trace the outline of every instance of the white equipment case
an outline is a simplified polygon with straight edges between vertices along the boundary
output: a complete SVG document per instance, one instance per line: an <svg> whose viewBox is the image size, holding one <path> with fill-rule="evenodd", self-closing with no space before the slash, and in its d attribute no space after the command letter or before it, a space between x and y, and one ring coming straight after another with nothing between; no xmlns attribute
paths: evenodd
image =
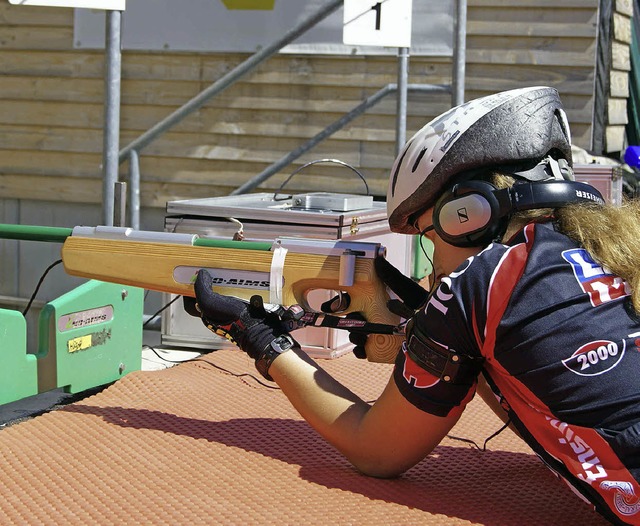
<svg viewBox="0 0 640 526"><path fill-rule="evenodd" d="M596 164L576 164L574 167L574 173L576 181L583 182L590 184L600 191L605 200L610 203L618 206L622 204L623 194L622 182L623 181L621 168L617 166Z"/></svg>

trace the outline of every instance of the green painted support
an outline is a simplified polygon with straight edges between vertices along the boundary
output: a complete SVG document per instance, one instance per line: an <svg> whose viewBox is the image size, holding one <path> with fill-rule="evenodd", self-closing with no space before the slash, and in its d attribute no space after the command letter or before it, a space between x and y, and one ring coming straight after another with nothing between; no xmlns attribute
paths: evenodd
<svg viewBox="0 0 640 526"><path fill-rule="evenodd" d="M38 394L37 370L36 355L26 353L27 328L25 319L19 311L0 309L0 405Z"/></svg>
<svg viewBox="0 0 640 526"><path fill-rule="evenodd" d="M39 393L62 387L66 392L76 393L117 380L126 374L141 368L143 302L144 289L102 282L92 280L82 285L45 305L39 317L38 384Z"/></svg>
<svg viewBox="0 0 640 526"><path fill-rule="evenodd" d="M433 256L433 242L424 236L415 236L414 263L412 271L412 277L420 280L429 275L433 270L432 266Z"/></svg>

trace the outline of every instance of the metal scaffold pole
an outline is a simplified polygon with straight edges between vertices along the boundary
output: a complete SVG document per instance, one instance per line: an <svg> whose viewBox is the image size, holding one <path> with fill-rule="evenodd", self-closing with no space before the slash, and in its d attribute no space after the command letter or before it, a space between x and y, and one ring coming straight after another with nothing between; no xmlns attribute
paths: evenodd
<svg viewBox="0 0 640 526"><path fill-rule="evenodd" d="M114 209L115 185L118 181L119 157L120 109L121 81L121 26L122 12L113 10L106 13L106 50L105 95L103 154L103 164L102 168L103 176L103 210L102 219L104 225L113 225L114 219Z"/></svg>

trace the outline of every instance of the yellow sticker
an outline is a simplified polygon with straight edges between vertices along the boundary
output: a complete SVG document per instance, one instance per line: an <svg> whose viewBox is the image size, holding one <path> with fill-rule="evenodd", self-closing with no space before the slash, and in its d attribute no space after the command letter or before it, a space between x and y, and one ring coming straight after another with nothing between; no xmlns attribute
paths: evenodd
<svg viewBox="0 0 640 526"><path fill-rule="evenodd" d="M70 353L86 349L92 347L92 335L87 335L69 340L68 341L68 351Z"/></svg>
<svg viewBox="0 0 640 526"><path fill-rule="evenodd" d="M228 10L273 10L274 8L275 0L222 0L222 2Z"/></svg>

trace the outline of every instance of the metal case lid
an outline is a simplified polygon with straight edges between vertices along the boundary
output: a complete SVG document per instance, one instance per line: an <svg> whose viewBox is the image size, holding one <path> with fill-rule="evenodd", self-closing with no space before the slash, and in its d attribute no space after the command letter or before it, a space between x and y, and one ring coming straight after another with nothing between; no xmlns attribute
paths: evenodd
<svg viewBox="0 0 640 526"><path fill-rule="evenodd" d="M356 222L360 224L380 221L387 225L386 203L373 201L372 197L368 196L320 192L318 193L300 194L286 199L275 199L274 193L262 193L199 199L168 201L166 210L168 214L194 216L208 218L232 217L241 220L256 220L277 223L293 223L297 224L333 226L341 227Z"/></svg>

